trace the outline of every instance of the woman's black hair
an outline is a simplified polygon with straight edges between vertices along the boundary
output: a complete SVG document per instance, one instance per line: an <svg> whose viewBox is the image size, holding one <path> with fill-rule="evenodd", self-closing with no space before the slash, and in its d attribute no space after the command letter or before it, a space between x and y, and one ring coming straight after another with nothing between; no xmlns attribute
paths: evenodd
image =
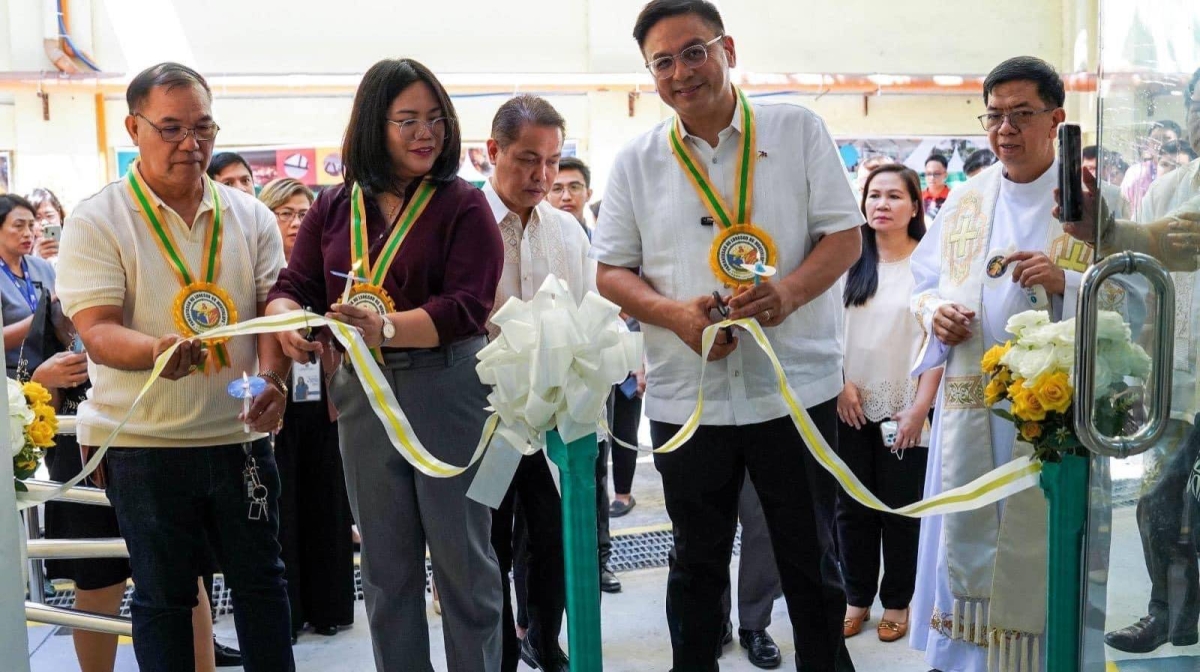
<svg viewBox="0 0 1200 672"><path fill-rule="evenodd" d="M878 268L879 256L875 230L868 224L862 224L862 250L859 260L848 270L846 286L844 292L844 306L863 306L878 290ZM920 179L916 172L902 164L885 164L876 168L868 175L863 190L861 206L864 216L866 216L866 200L873 180L879 175L885 173L897 173L905 183L910 197L914 204L914 214L907 227L908 237L918 241L922 239L926 230L920 184Z"/></svg>
<svg viewBox="0 0 1200 672"><path fill-rule="evenodd" d="M419 62L408 58L380 60L366 72L357 90L342 147L342 156L345 183L358 183L367 193L399 192L399 186L387 147L387 113L394 99L413 83L423 82L429 86L438 102L443 117L447 118L447 134L442 149L428 176L437 184L447 183L456 179L460 162L461 138L457 116L449 94L431 71Z"/></svg>

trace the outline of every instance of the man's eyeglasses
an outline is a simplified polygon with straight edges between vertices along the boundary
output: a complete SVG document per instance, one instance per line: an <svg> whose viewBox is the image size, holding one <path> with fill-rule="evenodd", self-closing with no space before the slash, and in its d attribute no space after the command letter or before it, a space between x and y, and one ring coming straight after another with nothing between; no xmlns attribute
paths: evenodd
<svg viewBox="0 0 1200 672"><path fill-rule="evenodd" d="M401 121L387 120L387 123L392 124L398 127L402 139L406 142L410 142L416 139L419 133L424 129L434 140L444 140L448 135L450 123L450 118L440 117L427 121L415 119L409 119Z"/></svg>
<svg viewBox="0 0 1200 672"><path fill-rule="evenodd" d="M280 221L287 222L293 221L297 219L303 220L309 211L307 209L298 211L284 208L274 212Z"/></svg>
<svg viewBox="0 0 1200 672"><path fill-rule="evenodd" d="M553 184L551 188L551 193L556 196L561 196L565 190L575 197L583 196L587 189L586 185L580 182L572 182L565 185L558 183Z"/></svg>
<svg viewBox="0 0 1200 672"><path fill-rule="evenodd" d="M663 56L646 63L647 70L658 79L666 79L672 76L676 68L677 59L690 69L696 69L701 67L707 62L709 47L724 38L722 34L705 43L689 46L675 56Z"/></svg>
<svg viewBox="0 0 1200 672"><path fill-rule="evenodd" d="M155 124L139 112L134 115L139 117L157 131L164 142L173 143L182 143L190 134L199 142L210 142L214 140L220 128L215 122L204 122L194 127L189 127L173 124L161 127Z"/></svg>
<svg viewBox="0 0 1200 672"><path fill-rule="evenodd" d="M1046 108L1038 111L1028 110L1022 110L1006 113L987 113L977 117L985 131L999 130L1006 119L1013 129L1019 131L1039 115L1051 112L1058 108Z"/></svg>

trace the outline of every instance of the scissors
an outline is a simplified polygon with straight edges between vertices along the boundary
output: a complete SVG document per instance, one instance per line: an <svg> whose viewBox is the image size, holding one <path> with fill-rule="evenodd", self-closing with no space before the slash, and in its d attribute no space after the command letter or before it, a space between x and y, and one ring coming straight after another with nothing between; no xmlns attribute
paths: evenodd
<svg viewBox="0 0 1200 672"><path fill-rule="evenodd" d="M718 291L714 291L712 295L717 305L717 310L721 317L725 319L729 318L731 311ZM733 327L725 327L722 330L726 337L728 342L734 341Z"/></svg>
<svg viewBox="0 0 1200 672"><path fill-rule="evenodd" d="M316 340L316 334L308 324L308 319L307 315L312 311L311 307L305 306L305 325L306 331L305 340L311 343ZM309 364L313 364L316 363L317 356L315 352L309 351L308 356Z"/></svg>

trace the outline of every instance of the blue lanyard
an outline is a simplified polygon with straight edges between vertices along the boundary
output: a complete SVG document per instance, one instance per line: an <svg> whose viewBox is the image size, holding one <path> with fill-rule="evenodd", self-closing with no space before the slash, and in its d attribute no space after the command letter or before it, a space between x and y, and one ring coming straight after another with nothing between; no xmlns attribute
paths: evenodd
<svg viewBox="0 0 1200 672"><path fill-rule="evenodd" d="M21 267L24 277L23 281L18 279L4 260L0 258L0 266L8 277L23 295L32 313L36 311L38 300L38 295L31 277L26 260L22 256L21 263Z"/></svg>

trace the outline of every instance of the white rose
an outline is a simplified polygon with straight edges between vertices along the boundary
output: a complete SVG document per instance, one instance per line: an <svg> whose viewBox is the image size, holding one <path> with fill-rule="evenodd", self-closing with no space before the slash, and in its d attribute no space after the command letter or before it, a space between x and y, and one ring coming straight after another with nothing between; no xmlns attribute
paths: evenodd
<svg viewBox="0 0 1200 672"><path fill-rule="evenodd" d="M35 418L34 414L28 406L21 384L12 379L7 379L8 387L9 416L11 451L14 456L22 450L25 444L24 430Z"/></svg>
<svg viewBox="0 0 1200 672"><path fill-rule="evenodd" d="M1007 322L1006 327L1006 331L1021 339L1023 333L1030 328L1039 327L1050 323L1050 319L1045 312L1036 310L1030 310L1011 316Z"/></svg>
<svg viewBox="0 0 1200 672"><path fill-rule="evenodd" d="M1131 338L1131 332L1129 327L1120 314L1112 311L1098 311L1097 339L1101 341L1129 341Z"/></svg>

